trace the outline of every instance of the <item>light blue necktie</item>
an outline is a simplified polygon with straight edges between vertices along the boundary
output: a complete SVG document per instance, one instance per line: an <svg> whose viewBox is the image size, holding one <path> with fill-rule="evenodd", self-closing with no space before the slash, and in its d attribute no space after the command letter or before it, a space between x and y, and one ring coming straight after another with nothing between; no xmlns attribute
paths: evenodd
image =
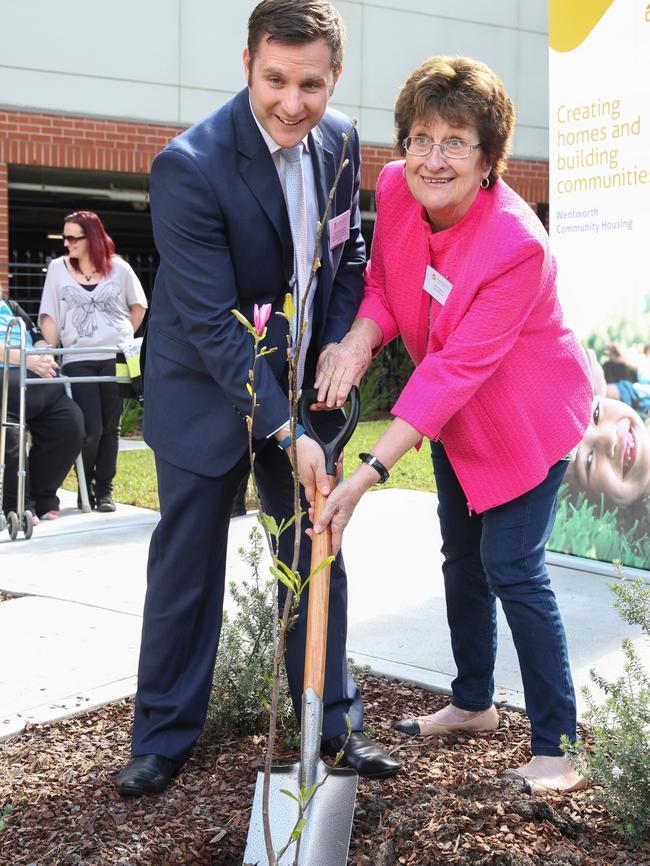
<svg viewBox="0 0 650 866"><path fill-rule="evenodd" d="M295 346L297 345L301 306L306 300L306 291L310 267L309 268L307 242L308 234L306 196L302 162L303 144L301 143L293 147L280 149L280 153L285 162L285 184L288 213L294 248L293 294L295 307L295 315L292 324L292 334ZM298 386L302 383L307 346L304 338L298 362ZM307 319L309 311L308 305L305 303L305 321L306 327L305 338L309 332Z"/></svg>

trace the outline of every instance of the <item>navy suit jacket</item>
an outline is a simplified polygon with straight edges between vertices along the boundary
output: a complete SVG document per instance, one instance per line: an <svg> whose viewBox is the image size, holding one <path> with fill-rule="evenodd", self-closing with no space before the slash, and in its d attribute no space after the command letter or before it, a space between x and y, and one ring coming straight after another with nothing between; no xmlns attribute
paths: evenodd
<svg viewBox="0 0 650 866"><path fill-rule="evenodd" d="M230 312L237 307L252 323L254 303L273 305L265 346L277 346L277 351L257 361L254 437L262 439L283 424L289 415L285 388L287 321L273 313L281 309L293 272L293 247L285 199L274 162L253 118L246 88L227 104L174 139L153 161L150 192L154 235L161 261L155 282L146 339L144 438L161 458L186 470L217 477L231 469L247 450L248 433L244 419L251 411L246 385L253 358L252 338ZM362 297L365 254L358 203L360 165L359 140L355 129L348 148L349 163L341 177L328 218L350 212L350 238L330 251L327 227L322 238L322 266L318 273L311 352L343 337L351 325ZM330 109L308 138L321 215L337 170L343 143L342 134L350 131L350 119Z"/></svg>

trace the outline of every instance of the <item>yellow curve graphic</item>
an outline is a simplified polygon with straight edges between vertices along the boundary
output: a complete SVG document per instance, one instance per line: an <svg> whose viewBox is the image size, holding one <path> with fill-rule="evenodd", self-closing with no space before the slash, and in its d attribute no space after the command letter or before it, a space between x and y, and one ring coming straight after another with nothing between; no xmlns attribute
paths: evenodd
<svg viewBox="0 0 650 866"><path fill-rule="evenodd" d="M591 32L607 10L615 0L549 0L549 37L550 47L559 52L571 51L579 46Z"/></svg>

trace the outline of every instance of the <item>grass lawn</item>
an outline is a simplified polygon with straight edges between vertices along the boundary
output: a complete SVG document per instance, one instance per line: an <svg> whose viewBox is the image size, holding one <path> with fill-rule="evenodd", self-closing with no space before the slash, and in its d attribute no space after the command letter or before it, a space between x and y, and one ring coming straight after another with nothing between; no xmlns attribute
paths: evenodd
<svg viewBox="0 0 650 866"><path fill-rule="evenodd" d="M120 452L118 459L118 470L115 482L114 498L118 502L156 510L159 508L153 453L149 450ZM393 469L389 481L382 487L378 486L374 489L393 488L412 489L426 491L435 491L429 445L425 442L419 453L414 448L405 455ZM389 424L389 420L360 422L351 441L346 448L347 460L347 471L351 472L358 463L357 456L359 452L370 451ZM73 471L66 480L64 487L69 490L76 490L76 479Z"/></svg>

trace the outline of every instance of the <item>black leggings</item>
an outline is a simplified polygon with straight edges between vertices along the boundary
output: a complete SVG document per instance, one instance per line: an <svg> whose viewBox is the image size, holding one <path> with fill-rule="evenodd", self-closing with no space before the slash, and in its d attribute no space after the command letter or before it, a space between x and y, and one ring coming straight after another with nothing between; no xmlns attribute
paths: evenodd
<svg viewBox="0 0 650 866"><path fill-rule="evenodd" d="M32 444L27 465L27 476L25 506L39 516L59 508L57 490L65 478L81 449L84 424L81 410L65 393L63 385L28 385L25 396L25 419L30 428ZM5 470L2 507L6 514L17 509L17 476L19 457L19 434L17 428L6 428ZM7 419L14 422L19 422L19 370L13 367L9 372ZM28 379L39 378L28 372Z"/></svg>
<svg viewBox="0 0 650 866"><path fill-rule="evenodd" d="M85 433L82 451L83 462L89 494L98 497L111 493L113 489L113 480L116 473L122 403L116 382L97 382L93 383L72 384L72 392L75 401L82 410L85 424ZM108 360L70 362L65 364L64 375L72 377L83 376L115 376L115 359Z"/></svg>

